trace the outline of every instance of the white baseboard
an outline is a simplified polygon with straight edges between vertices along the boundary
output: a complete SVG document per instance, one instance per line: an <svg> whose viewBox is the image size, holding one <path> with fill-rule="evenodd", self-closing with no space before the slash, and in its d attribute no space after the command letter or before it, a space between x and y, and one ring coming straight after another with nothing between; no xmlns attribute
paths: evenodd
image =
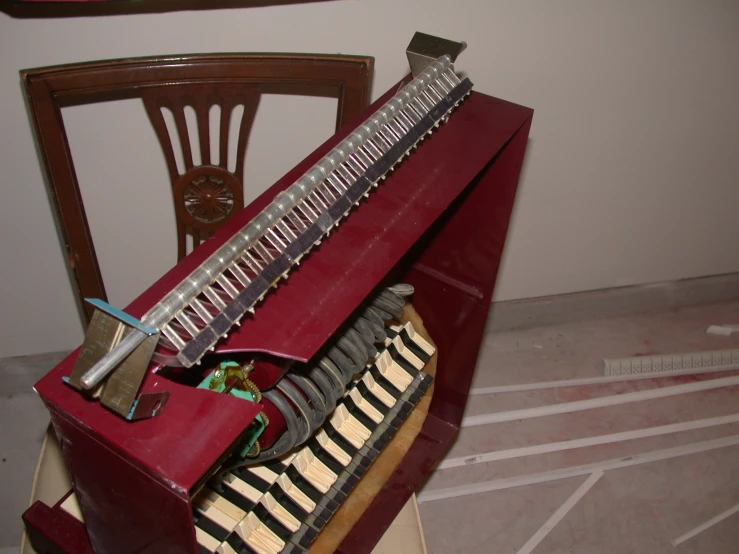
<svg viewBox="0 0 739 554"><path fill-rule="evenodd" d="M486 332L502 332L590 319L646 312L656 310L728 301L739 300L739 272L723 275L711 276L667 282L632 286L493 303L487 323Z"/></svg>

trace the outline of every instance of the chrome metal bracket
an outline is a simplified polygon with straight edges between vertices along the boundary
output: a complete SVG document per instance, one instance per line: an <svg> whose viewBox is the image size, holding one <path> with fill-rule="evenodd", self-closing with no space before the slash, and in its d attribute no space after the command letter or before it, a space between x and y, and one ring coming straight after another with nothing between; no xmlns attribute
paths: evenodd
<svg viewBox="0 0 739 554"><path fill-rule="evenodd" d="M137 395L155 348L159 340L159 331L145 326L135 318L99 299L85 299L96 308L70 377L64 379L67 384L80 391L99 399L103 405L129 420L151 417L159 413L168 397L168 392L146 394L137 399ZM101 381L91 388L85 384L85 377L97 363L119 345L122 341L135 342L136 346L115 368L104 381Z"/></svg>
<svg viewBox="0 0 739 554"><path fill-rule="evenodd" d="M465 42L456 42L419 32L416 32L408 46L406 52L412 74L415 77L425 70L428 66L442 56L449 55L453 63L461 52L465 50L467 45Z"/></svg>

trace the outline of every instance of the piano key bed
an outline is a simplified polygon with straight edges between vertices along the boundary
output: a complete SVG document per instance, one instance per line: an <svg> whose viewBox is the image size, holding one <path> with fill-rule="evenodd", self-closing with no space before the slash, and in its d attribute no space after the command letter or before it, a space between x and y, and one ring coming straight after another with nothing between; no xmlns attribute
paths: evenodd
<svg viewBox="0 0 739 554"><path fill-rule="evenodd" d="M364 481L376 489L378 476L368 479L361 479L379 468L373 465L381 453L388 454L393 441L410 445L425 417L425 410L413 410L426 394L424 406L427 411L435 363L434 348L423 331L420 319L411 306L405 305L403 324L387 325L386 330L388 337L370 365L348 385L346 393L322 428L305 443L281 458L225 471L210 480L192 499L196 536L200 553L239 554L269 554L332 551L358 516L356 502L346 502L349 496L362 498ZM345 514L332 519L347 504L353 504L353 514ZM419 411L412 427L403 425L411 414ZM395 448L394 459L386 478L400 459Z"/></svg>

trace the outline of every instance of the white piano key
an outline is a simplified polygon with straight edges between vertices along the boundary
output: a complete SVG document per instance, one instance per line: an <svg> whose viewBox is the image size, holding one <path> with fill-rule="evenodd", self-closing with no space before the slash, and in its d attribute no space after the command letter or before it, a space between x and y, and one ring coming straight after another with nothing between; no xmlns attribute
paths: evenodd
<svg viewBox="0 0 739 554"><path fill-rule="evenodd" d="M299 473L317 489L322 493L327 493L331 486L339 477L329 470L323 463L318 460L308 448L303 448L295 458L292 463Z"/></svg>
<svg viewBox="0 0 739 554"><path fill-rule="evenodd" d="M267 468L263 466L257 465L247 467L247 470L268 483L272 484L278 479L278 474Z"/></svg>
<svg viewBox="0 0 739 554"><path fill-rule="evenodd" d="M219 494L205 486L196 497L196 502L202 502L206 501L231 519L238 521L245 517L246 512L223 497ZM235 524L227 529L232 530Z"/></svg>
<svg viewBox="0 0 739 554"><path fill-rule="evenodd" d="M434 85L434 83L432 83L427 87L426 92L434 101L436 103L440 102L443 98L445 96L439 93L439 92Z"/></svg>
<svg viewBox="0 0 739 554"><path fill-rule="evenodd" d="M199 545L209 552L214 554L218 553L219 546L221 545L220 541L219 541L198 527L195 527L196 540Z"/></svg>
<svg viewBox="0 0 739 554"><path fill-rule="evenodd" d="M383 414L371 405L361 394L361 393L355 388L350 391L349 395L352 399L357 407L368 417L373 421L378 424L382 422L384 418Z"/></svg>
<svg viewBox="0 0 739 554"><path fill-rule="evenodd" d="M395 398L384 389L375 381L373 376L368 372L363 375L362 379L371 393L379 400L389 408L392 408L396 402Z"/></svg>
<svg viewBox="0 0 739 554"><path fill-rule="evenodd" d="M382 376L386 379L400 392L404 392L414 379L394 361L390 354L386 349L376 360L375 365Z"/></svg>
<svg viewBox="0 0 739 554"><path fill-rule="evenodd" d="M316 190L314 189L307 195L303 202L309 206L312 210L314 212L320 216L328 207L322 197L318 194Z"/></svg>
<svg viewBox="0 0 739 554"><path fill-rule="evenodd" d="M391 131L387 125L385 125L378 131L378 135L382 136L386 141L391 146L395 144L399 141L399 137L398 137Z"/></svg>
<svg viewBox="0 0 739 554"><path fill-rule="evenodd" d="M351 461L352 457L348 454L329 438L324 429L320 429L315 436L318 443L335 459L344 466L348 466Z"/></svg>
<svg viewBox="0 0 739 554"><path fill-rule="evenodd" d="M378 149L384 154L389 151L392 146L382 134L379 130L373 137L373 143L377 145Z"/></svg>
<svg viewBox="0 0 739 554"><path fill-rule="evenodd" d="M261 497L262 493L247 483L242 480L232 473L227 473L223 479L223 483L228 486L242 496L246 498L253 503L257 503Z"/></svg>
<svg viewBox="0 0 739 554"><path fill-rule="evenodd" d="M260 502L267 510L272 515L288 530L294 533L300 529L301 523L281 505L277 502L273 496L268 491L262 498Z"/></svg>
<svg viewBox="0 0 739 554"><path fill-rule="evenodd" d="M217 549L217 554L239 554L229 543L225 542L220 544L219 545Z"/></svg>
<svg viewBox="0 0 739 554"><path fill-rule="evenodd" d="M389 127L393 129L394 132L402 137L406 135L409 131L409 128L406 127L404 122L399 115L392 120L388 123Z"/></svg>
<svg viewBox="0 0 739 554"><path fill-rule="evenodd" d="M224 529L230 532L236 528L241 518L233 518L217 508L211 501L199 494L192 502L193 507L200 513Z"/></svg>
<svg viewBox="0 0 739 554"><path fill-rule="evenodd" d="M315 502L306 495L284 474L283 474L278 477L276 482L285 493L298 505L306 512L311 513L316 507Z"/></svg>
<svg viewBox="0 0 739 554"><path fill-rule="evenodd" d="M411 341L420 349L430 356L432 356L436 351L435 347L423 338L414 328L411 322L407 322L403 327L407 333Z"/></svg>
<svg viewBox="0 0 739 554"><path fill-rule="evenodd" d="M363 426L348 411L345 406L339 405L334 411L330 419L332 425L348 442L358 449L362 447L371 434L371 432Z"/></svg>
<svg viewBox="0 0 739 554"><path fill-rule="evenodd" d="M258 261L254 254L247 249L241 258L241 260L245 265L249 267L252 272L256 275L259 275L263 269L267 264L262 261Z"/></svg>
<svg viewBox="0 0 739 554"><path fill-rule="evenodd" d="M278 459L281 463L287 466L288 465L293 461L297 454L297 452L292 452L278 458Z"/></svg>
<svg viewBox="0 0 739 554"><path fill-rule="evenodd" d="M400 336L396 336L392 341L393 345L402 358L406 361L416 369L419 370L423 369L425 364L404 344Z"/></svg>
<svg viewBox="0 0 739 554"><path fill-rule="evenodd" d="M250 512L236 527L236 532L242 539L250 547L259 554L280 554L286 544L264 524L258 519L256 515Z"/></svg>

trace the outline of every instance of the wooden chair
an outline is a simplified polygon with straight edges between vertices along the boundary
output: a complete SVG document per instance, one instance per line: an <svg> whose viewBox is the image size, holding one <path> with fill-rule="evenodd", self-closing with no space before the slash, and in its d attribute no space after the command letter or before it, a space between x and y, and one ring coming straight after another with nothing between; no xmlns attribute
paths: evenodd
<svg viewBox="0 0 739 554"><path fill-rule="evenodd" d="M77 296L89 321L93 310L82 302L85 297L107 298L72 159L61 111L62 107L132 98L141 99L161 145L169 172L176 213L178 260L186 255L186 236L191 235L194 247L243 207L243 168L247 142L261 94L268 93L336 97L338 101L336 129L356 117L368 104L374 58L357 56L287 54L206 54L112 60L24 70L21 74L35 131ZM236 167L230 172L227 167L229 132L232 111L240 104L244 108L237 134ZM185 110L189 106L195 111L202 164L194 164ZM209 112L214 105L220 106L220 125L218 133L218 161L211 158ZM176 130L171 137L162 110L169 110ZM175 152L180 146L184 167L178 168Z"/></svg>

